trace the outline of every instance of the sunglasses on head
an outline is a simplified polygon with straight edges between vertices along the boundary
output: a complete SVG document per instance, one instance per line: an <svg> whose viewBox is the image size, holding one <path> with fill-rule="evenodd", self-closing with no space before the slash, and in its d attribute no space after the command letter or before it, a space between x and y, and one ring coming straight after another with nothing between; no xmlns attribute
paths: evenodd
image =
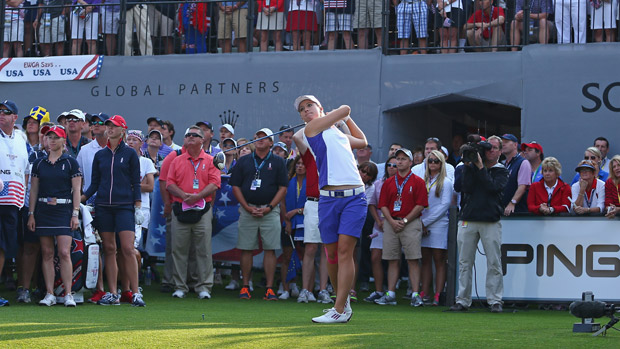
<svg viewBox="0 0 620 349"><path fill-rule="evenodd" d="M202 138L202 136L200 134L196 133L189 133L185 135L186 139L187 137Z"/></svg>
<svg viewBox="0 0 620 349"><path fill-rule="evenodd" d="M442 162L438 159L434 159L430 158L428 159L428 163L437 164L441 163Z"/></svg>
<svg viewBox="0 0 620 349"><path fill-rule="evenodd" d="M439 143L439 139L435 137L431 137L429 138L428 138L426 142L432 142L430 141L434 142Z"/></svg>
<svg viewBox="0 0 620 349"><path fill-rule="evenodd" d="M11 115L14 113L10 110L6 109L0 109L0 114Z"/></svg>
<svg viewBox="0 0 620 349"><path fill-rule="evenodd" d="M386 165L389 169L390 167L392 168L396 168L397 166L397 164L391 163L387 163Z"/></svg>

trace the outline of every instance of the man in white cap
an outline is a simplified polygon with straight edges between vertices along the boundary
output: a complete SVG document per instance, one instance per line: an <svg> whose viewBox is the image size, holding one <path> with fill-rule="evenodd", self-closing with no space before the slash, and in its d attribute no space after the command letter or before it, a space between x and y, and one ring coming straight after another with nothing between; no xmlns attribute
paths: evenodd
<svg viewBox="0 0 620 349"><path fill-rule="evenodd" d="M67 154L74 158L76 158L82 146L87 144L91 141L82 135L82 128L85 121L85 114L81 110L77 109L72 109L66 116L67 125L66 128L67 138L66 142Z"/></svg>
<svg viewBox="0 0 620 349"><path fill-rule="evenodd" d="M220 131L220 142L222 142L226 139L229 138L234 139L234 131L235 133L233 126L229 124L225 124L220 127L219 133Z"/></svg>

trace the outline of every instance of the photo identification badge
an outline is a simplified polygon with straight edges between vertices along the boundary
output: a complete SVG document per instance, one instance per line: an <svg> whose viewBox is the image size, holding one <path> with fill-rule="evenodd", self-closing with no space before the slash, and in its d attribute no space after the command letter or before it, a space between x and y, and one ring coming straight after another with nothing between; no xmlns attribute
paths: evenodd
<svg viewBox="0 0 620 349"><path fill-rule="evenodd" d="M198 179L194 179L193 182L193 189L197 190L198 188L199 190L199 181Z"/></svg>
<svg viewBox="0 0 620 349"><path fill-rule="evenodd" d="M255 190L261 186L261 179L254 179L252 182L250 189L251 190Z"/></svg>
<svg viewBox="0 0 620 349"><path fill-rule="evenodd" d="M399 212L401 209L401 202L402 201L398 200L394 202L394 210L395 212Z"/></svg>

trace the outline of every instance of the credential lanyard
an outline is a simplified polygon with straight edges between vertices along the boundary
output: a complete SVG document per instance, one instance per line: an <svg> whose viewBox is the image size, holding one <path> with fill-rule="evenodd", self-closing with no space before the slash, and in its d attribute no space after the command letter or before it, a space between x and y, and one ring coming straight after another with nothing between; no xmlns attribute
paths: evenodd
<svg viewBox="0 0 620 349"><path fill-rule="evenodd" d="M202 160L203 159L199 160L197 164L194 164L193 159L189 158L191 159L189 159L191 163L194 168L194 179L197 179L197 171L199 167Z"/></svg>
<svg viewBox="0 0 620 349"><path fill-rule="evenodd" d="M403 183L399 185L398 182L398 175L395 176L395 183L397 191L398 199L400 200L403 188L413 173L414 172L410 172L408 176L404 179Z"/></svg>
<svg viewBox="0 0 620 349"><path fill-rule="evenodd" d="M260 178L260 171L264 165L270 157L272 153L270 152L269 152L266 158L262 161L260 165L259 166L256 160L256 155L255 152L253 158L254 162L256 171L255 176L256 179Z"/></svg>

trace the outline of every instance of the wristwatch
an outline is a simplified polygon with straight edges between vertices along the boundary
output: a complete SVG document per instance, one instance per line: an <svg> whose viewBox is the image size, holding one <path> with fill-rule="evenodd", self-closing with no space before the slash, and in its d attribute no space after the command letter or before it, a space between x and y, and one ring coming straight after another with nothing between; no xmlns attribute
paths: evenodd
<svg viewBox="0 0 620 349"><path fill-rule="evenodd" d="M403 218L402 220L406 225L408 223L408 219L407 218Z"/></svg>
<svg viewBox="0 0 620 349"><path fill-rule="evenodd" d="M515 205L517 204L517 201L515 199L511 199L510 202Z"/></svg>
<svg viewBox="0 0 620 349"><path fill-rule="evenodd" d="M302 210L300 207L297 211L297 214L302 215Z"/></svg>
<svg viewBox="0 0 620 349"><path fill-rule="evenodd" d="M270 204L266 205L266 207L267 207L271 210L273 210L273 206Z"/></svg>

